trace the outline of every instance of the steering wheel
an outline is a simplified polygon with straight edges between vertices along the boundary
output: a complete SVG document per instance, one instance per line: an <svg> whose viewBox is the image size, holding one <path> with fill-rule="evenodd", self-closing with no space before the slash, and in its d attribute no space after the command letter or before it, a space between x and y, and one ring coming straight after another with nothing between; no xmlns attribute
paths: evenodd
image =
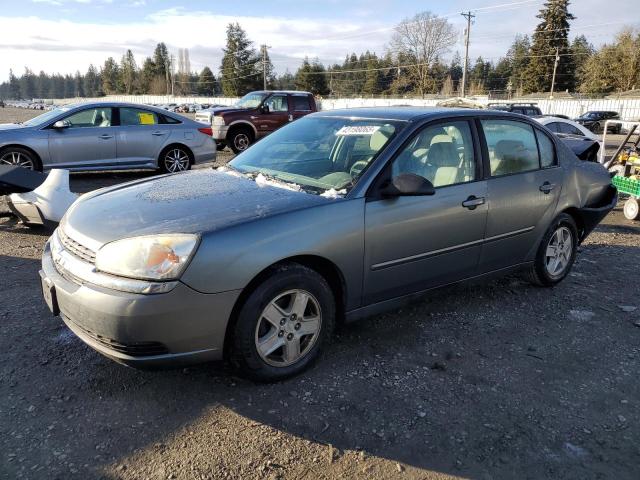
<svg viewBox="0 0 640 480"><path fill-rule="evenodd" d="M354 178L358 177L367 166L369 162L361 160L354 163L351 167L349 172L352 178Z"/></svg>

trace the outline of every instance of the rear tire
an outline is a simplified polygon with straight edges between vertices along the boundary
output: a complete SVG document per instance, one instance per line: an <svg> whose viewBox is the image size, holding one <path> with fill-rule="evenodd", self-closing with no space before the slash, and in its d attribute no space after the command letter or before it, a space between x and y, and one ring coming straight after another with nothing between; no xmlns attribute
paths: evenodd
<svg viewBox="0 0 640 480"><path fill-rule="evenodd" d="M623 213L625 217L629 220L640 220L640 205L638 201L635 197L630 197L625 203L623 209Z"/></svg>
<svg viewBox="0 0 640 480"><path fill-rule="evenodd" d="M29 150L19 147L9 147L0 151L0 165L20 166L29 170L42 171L42 166L38 158Z"/></svg>
<svg viewBox="0 0 640 480"><path fill-rule="evenodd" d="M165 149L161 154L158 162L161 171L165 173L176 173L189 170L191 168L192 160L191 153L184 147L175 145Z"/></svg>
<svg viewBox="0 0 640 480"><path fill-rule="evenodd" d="M528 281L537 286L548 287L554 286L564 279L570 271L574 262L578 244L578 232L576 224L571 216L563 213L556 218L543 237L538 248L534 262L525 274Z"/></svg>
<svg viewBox="0 0 640 480"><path fill-rule="evenodd" d="M297 263L289 263L272 268L262 283L250 293L240 309L232 332L231 351L231 360L241 375L262 382L272 382L282 380L297 374L310 367L317 359L333 330L335 322L335 300L331 289L326 280L315 271Z"/></svg>
<svg viewBox="0 0 640 480"><path fill-rule="evenodd" d="M253 133L249 128L245 127L236 127L231 129L227 136L227 144L232 150L236 154L240 153L244 151L254 142L254 138Z"/></svg>

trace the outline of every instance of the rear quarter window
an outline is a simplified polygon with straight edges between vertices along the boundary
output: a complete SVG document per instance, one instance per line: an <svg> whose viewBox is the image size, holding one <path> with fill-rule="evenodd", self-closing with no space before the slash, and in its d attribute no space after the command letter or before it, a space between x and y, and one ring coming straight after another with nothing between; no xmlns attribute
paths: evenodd
<svg viewBox="0 0 640 480"><path fill-rule="evenodd" d="M554 143L547 135L540 131L536 129L535 133L537 137L540 154L540 162L542 168L548 168L557 165Z"/></svg>

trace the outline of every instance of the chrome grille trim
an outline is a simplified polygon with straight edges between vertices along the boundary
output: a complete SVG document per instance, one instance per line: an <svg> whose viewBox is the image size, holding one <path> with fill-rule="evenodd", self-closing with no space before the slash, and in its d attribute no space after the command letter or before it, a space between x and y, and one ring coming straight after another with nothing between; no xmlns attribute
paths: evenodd
<svg viewBox="0 0 640 480"><path fill-rule="evenodd" d="M94 264L96 257L96 253L92 250L67 236L64 231L60 228L57 229L57 234L63 247L75 256L89 263Z"/></svg>

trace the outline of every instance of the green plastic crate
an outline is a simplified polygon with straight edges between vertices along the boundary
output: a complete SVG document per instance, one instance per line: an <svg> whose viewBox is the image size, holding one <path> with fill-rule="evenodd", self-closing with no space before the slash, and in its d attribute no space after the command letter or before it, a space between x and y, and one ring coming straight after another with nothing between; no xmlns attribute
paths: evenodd
<svg viewBox="0 0 640 480"><path fill-rule="evenodd" d="M640 180L636 180L631 178L620 176L613 176L612 181L613 185L616 186L619 192L625 193L633 196L640 197Z"/></svg>

